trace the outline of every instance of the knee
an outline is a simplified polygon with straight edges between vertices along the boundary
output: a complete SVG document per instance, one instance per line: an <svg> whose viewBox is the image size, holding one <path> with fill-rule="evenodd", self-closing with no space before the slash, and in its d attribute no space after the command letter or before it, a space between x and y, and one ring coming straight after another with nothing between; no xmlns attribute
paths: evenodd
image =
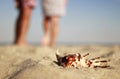
<svg viewBox="0 0 120 79"><path fill-rule="evenodd" d="M51 17L52 24L56 26L58 25L58 22L59 18L55 16Z"/></svg>
<svg viewBox="0 0 120 79"><path fill-rule="evenodd" d="M20 15L21 13L21 17L25 20L28 20L30 18L31 14L31 12L32 10L28 8L23 8L25 9L21 10Z"/></svg>
<svg viewBox="0 0 120 79"><path fill-rule="evenodd" d="M58 17L56 16L52 16L51 19L53 22L58 22Z"/></svg>
<svg viewBox="0 0 120 79"><path fill-rule="evenodd" d="M51 17L47 16L45 16L44 19L44 21L50 21L51 19Z"/></svg>

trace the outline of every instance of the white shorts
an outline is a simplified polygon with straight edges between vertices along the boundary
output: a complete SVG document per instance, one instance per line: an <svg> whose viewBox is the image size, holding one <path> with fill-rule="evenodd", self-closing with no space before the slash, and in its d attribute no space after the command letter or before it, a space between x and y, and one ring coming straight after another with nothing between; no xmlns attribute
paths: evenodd
<svg viewBox="0 0 120 79"><path fill-rule="evenodd" d="M66 12L66 7L65 0L42 0L42 2L43 14L46 16L64 16Z"/></svg>

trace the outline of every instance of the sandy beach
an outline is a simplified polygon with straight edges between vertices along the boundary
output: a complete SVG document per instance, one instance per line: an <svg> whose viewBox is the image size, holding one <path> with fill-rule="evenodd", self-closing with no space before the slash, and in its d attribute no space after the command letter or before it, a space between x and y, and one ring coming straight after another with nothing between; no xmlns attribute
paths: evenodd
<svg viewBox="0 0 120 79"><path fill-rule="evenodd" d="M113 45L107 46L109 45L90 45L72 46L57 46L53 48L47 47L36 46L26 47L10 46L12 45L8 46L0 46L0 79L120 79L120 74L119 76L120 70L120 45ZM57 48L59 48L62 55L70 54L71 53L79 53L83 55L83 54L90 53L89 59L90 58L91 58L99 56L106 59L110 59L111 60L109 64L110 66L110 68L95 68L97 69L91 68L83 68L79 69L73 68L64 68L60 66L57 65L56 62L55 52Z"/></svg>

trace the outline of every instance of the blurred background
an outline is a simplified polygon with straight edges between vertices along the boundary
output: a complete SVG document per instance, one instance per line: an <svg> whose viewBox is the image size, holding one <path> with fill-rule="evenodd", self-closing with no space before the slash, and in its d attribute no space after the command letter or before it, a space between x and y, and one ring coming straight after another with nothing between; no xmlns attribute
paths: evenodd
<svg viewBox="0 0 120 79"><path fill-rule="evenodd" d="M67 12L66 16L61 18L60 20L59 35L57 41L58 44L120 44L120 0L68 0ZM14 4L14 0L0 0L0 44L8 44L13 42L14 38L14 30L15 26L14 26L17 16L18 13L16 9ZM39 44L42 37L43 32L42 23L43 16L42 15L41 4L41 0L38 0L37 7L34 9L33 14L31 18L31 22L27 37L27 41L30 43L35 44Z"/></svg>

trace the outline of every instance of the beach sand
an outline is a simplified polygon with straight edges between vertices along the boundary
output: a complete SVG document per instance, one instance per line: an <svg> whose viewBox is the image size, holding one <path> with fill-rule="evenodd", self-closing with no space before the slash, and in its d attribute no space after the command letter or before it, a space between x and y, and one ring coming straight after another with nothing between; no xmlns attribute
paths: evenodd
<svg viewBox="0 0 120 79"><path fill-rule="evenodd" d="M0 79L120 79L120 45L109 45L111 46L105 45L83 45L79 46L57 46L53 48L47 47L35 46L27 47L9 46L0 46ZM99 56L106 59L110 59L110 64L109 62L110 68L95 68L97 69L91 68L82 68L78 69L74 68L64 68L60 66L57 65L56 62L55 52L58 47L60 50L61 55L64 55L72 53L79 53L83 55L83 54L90 53L89 59L90 58L97 57Z"/></svg>

